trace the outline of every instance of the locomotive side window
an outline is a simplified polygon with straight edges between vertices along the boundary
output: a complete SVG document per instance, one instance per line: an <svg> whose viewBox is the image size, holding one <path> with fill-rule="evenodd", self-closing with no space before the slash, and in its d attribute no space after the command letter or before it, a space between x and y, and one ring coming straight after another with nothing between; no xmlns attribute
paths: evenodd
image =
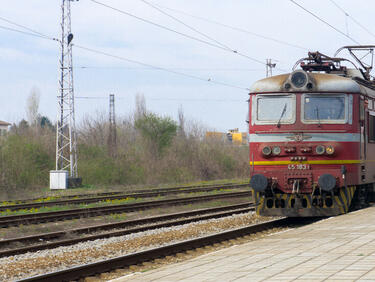
<svg viewBox="0 0 375 282"><path fill-rule="evenodd" d="M257 95L253 104L253 115L252 120L257 124L291 124L295 122L295 106L296 100L295 95Z"/></svg>
<svg viewBox="0 0 375 282"><path fill-rule="evenodd" d="M369 111L369 135L368 133L369 142L374 143L375 143L375 112Z"/></svg>
<svg viewBox="0 0 375 282"><path fill-rule="evenodd" d="M347 98L345 94L340 95L316 94L311 95L303 95L302 104L302 121L306 123L345 123L347 120L348 111L347 110Z"/></svg>

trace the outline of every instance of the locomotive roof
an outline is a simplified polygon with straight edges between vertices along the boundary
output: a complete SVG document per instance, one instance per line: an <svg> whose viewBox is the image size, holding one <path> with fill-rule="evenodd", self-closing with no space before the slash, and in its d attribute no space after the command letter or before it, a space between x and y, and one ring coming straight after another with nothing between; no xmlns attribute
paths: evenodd
<svg viewBox="0 0 375 282"><path fill-rule="evenodd" d="M254 83L250 88L250 93L273 92L299 92L303 91L316 92L335 92L356 93L360 93L365 94L371 96L375 98L375 91L367 87L360 84L351 78L337 75L333 74L317 73L307 73L308 78L312 83L312 88L306 88L306 87L298 89L291 87L290 89L286 89L285 85L290 82L290 78L293 73L278 75L259 80ZM303 72L301 69L296 72Z"/></svg>

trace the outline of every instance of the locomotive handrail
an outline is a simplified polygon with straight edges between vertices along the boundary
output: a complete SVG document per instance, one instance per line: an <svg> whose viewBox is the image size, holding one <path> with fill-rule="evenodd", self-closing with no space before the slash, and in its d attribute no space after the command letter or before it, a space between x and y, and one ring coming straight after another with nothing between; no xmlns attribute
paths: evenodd
<svg viewBox="0 0 375 282"><path fill-rule="evenodd" d="M351 46L344 46L340 48L335 52L334 56L336 57L338 54L339 53L344 49L363 49L374 48L375 50L375 45L353 45Z"/></svg>

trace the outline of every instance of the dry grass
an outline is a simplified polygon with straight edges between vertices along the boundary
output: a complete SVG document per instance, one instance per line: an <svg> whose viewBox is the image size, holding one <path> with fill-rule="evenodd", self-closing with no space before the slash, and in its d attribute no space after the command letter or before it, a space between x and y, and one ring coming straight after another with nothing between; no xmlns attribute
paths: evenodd
<svg viewBox="0 0 375 282"><path fill-rule="evenodd" d="M78 125L79 174L83 179L86 187L74 191L60 192L48 190L49 171L55 169L55 130L51 127L29 126L24 122L13 126L8 136L0 138L0 200L23 199L73 193L88 193L109 191L159 185L163 183L175 184L220 179L247 178L249 173L248 156L248 146L234 146L227 143L215 140L208 140L204 138L206 129L202 126L182 119L183 124L179 124L176 134L170 134L162 149L155 151L155 140L149 136L142 134L142 130L135 126L142 119L142 115L149 112L144 109L140 112L128 117L117 118L117 144L116 149L108 144L109 132L109 127L107 119L103 114L93 118L87 118ZM168 117L156 117L165 122L172 122Z"/></svg>

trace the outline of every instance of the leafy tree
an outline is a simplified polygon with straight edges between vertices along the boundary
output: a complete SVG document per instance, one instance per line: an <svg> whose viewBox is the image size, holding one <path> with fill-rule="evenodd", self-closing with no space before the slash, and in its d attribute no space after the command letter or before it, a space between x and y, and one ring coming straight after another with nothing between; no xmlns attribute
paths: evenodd
<svg viewBox="0 0 375 282"><path fill-rule="evenodd" d="M173 139L177 132L177 123L168 117L161 117L153 113L144 113L144 115L135 121L135 128L139 130L144 137L148 139L151 143L154 150L159 155L170 145Z"/></svg>
<svg viewBox="0 0 375 282"><path fill-rule="evenodd" d="M54 129L54 127L52 123L48 117L39 115L38 118L38 123L42 129L43 128Z"/></svg>

